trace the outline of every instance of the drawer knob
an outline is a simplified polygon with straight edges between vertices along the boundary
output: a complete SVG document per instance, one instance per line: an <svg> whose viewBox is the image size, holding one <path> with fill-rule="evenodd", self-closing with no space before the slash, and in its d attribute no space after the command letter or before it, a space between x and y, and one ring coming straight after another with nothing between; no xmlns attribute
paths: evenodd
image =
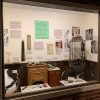
<svg viewBox="0 0 100 100"><path fill-rule="evenodd" d="M37 72L38 75L40 72Z"/></svg>
<svg viewBox="0 0 100 100"><path fill-rule="evenodd" d="M36 69L33 69L34 72Z"/></svg>
<svg viewBox="0 0 100 100"><path fill-rule="evenodd" d="M40 68L43 70L45 68Z"/></svg>

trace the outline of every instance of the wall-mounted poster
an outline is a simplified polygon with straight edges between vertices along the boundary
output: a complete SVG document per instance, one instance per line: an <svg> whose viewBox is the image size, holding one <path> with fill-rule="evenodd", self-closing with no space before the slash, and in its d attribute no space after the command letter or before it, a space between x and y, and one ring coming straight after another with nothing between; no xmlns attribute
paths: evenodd
<svg viewBox="0 0 100 100"><path fill-rule="evenodd" d="M34 50L43 50L43 42L34 42Z"/></svg>
<svg viewBox="0 0 100 100"><path fill-rule="evenodd" d="M62 52L63 45L62 40L58 40L60 41L56 41L55 44L56 54L61 54Z"/></svg>
<svg viewBox="0 0 100 100"><path fill-rule="evenodd" d="M98 44L96 40L92 40L91 43L91 53L97 53L98 51Z"/></svg>
<svg viewBox="0 0 100 100"><path fill-rule="evenodd" d="M21 29L21 22L19 21L11 21L10 24L10 28L13 29Z"/></svg>
<svg viewBox="0 0 100 100"><path fill-rule="evenodd" d="M53 44L47 44L47 55L52 55L53 53Z"/></svg>
<svg viewBox="0 0 100 100"><path fill-rule="evenodd" d="M27 50L31 50L31 35L27 35Z"/></svg>
<svg viewBox="0 0 100 100"><path fill-rule="evenodd" d="M10 30L10 38L19 39L21 38L21 30Z"/></svg>
<svg viewBox="0 0 100 100"><path fill-rule="evenodd" d="M60 29L55 29L54 31L54 35L55 39L61 39L63 35L63 31Z"/></svg>
<svg viewBox="0 0 100 100"><path fill-rule="evenodd" d="M74 37L80 35L80 27L72 27L72 36Z"/></svg>
<svg viewBox="0 0 100 100"><path fill-rule="evenodd" d="M86 39L87 40L93 40L93 29L88 29L85 31Z"/></svg>
<svg viewBox="0 0 100 100"><path fill-rule="evenodd" d="M48 21L44 21L36 20L35 23L35 39L49 39L49 22Z"/></svg>
<svg viewBox="0 0 100 100"><path fill-rule="evenodd" d="M21 22L19 21L11 21L10 24L10 38L20 39L21 37Z"/></svg>

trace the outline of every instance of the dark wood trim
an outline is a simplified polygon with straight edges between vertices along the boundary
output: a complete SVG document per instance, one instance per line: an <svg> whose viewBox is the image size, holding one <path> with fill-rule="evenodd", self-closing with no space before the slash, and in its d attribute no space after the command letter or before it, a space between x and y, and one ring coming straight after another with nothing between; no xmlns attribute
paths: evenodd
<svg viewBox="0 0 100 100"><path fill-rule="evenodd" d="M100 83L100 13L99 11L98 18L98 73L99 71L98 75L98 79Z"/></svg>
<svg viewBox="0 0 100 100"><path fill-rule="evenodd" d="M55 0L3 0L3 2L7 2L11 3L20 4L33 6L37 6L51 8L62 9L75 11L86 12L98 13L98 12L100 9L100 7L98 6L89 5L85 4L75 3L65 1Z"/></svg>
<svg viewBox="0 0 100 100"><path fill-rule="evenodd" d="M4 71L3 73L4 69L4 64L3 59L4 61L3 57L4 59L3 54L3 16L2 12L3 14L2 10L3 12L2 7L3 9L2 4L2 0L0 0L0 100L3 100L4 96Z"/></svg>
<svg viewBox="0 0 100 100"><path fill-rule="evenodd" d="M21 93L16 94L20 96L13 95L11 96L6 96L5 100L12 100L10 99L19 100L45 100L51 98L58 97L66 95L74 94L82 92L84 92L92 90L99 89L100 88L100 84L94 84L96 85L92 84L94 85L81 86L70 88L67 87L66 89L65 86L59 89L57 88L53 88L49 91L50 90L44 91L34 92L33 94L33 92L29 94L28 93L24 93L22 97L22 95L19 94Z"/></svg>

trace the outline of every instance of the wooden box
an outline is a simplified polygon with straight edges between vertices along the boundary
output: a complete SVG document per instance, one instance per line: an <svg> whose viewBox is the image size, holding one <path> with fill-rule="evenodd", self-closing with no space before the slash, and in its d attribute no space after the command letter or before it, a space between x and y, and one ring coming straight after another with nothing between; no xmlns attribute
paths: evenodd
<svg viewBox="0 0 100 100"><path fill-rule="evenodd" d="M45 83L48 83L48 68L47 64L35 65L37 64L32 64L27 67L28 79L28 85L31 85L37 82L41 81Z"/></svg>
<svg viewBox="0 0 100 100"><path fill-rule="evenodd" d="M50 69L52 70L48 70L48 83L51 87L58 86L60 85L60 81L59 83L60 79L60 69L56 70L54 69Z"/></svg>

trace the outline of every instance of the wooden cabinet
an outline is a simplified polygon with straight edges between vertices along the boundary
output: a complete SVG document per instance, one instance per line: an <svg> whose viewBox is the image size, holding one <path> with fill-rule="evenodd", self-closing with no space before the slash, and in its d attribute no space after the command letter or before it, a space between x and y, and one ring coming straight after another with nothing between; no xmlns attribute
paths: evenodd
<svg viewBox="0 0 100 100"><path fill-rule="evenodd" d="M47 83L48 83L48 68L47 64L43 64L39 65L32 64L27 67L28 77L28 85L31 85L35 83L36 82L41 81Z"/></svg>
<svg viewBox="0 0 100 100"><path fill-rule="evenodd" d="M60 85L60 81L59 83L60 79L60 70L47 70L49 71L48 74L48 82L51 87L58 86Z"/></svg>

